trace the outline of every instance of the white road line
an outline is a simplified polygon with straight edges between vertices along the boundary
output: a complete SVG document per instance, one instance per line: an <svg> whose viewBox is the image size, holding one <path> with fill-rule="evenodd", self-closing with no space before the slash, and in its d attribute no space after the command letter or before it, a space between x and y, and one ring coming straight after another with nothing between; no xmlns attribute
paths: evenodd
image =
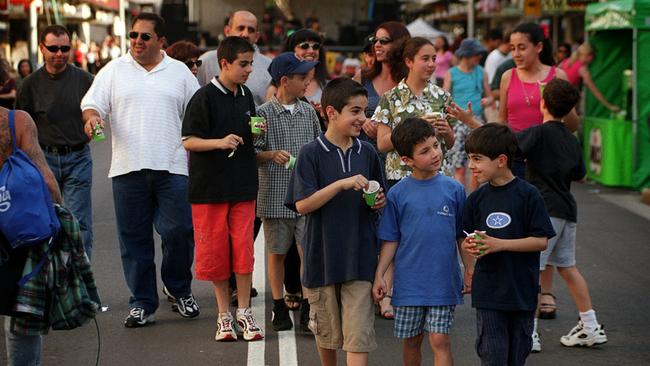
<svg viewBox="0 0 650 366"><path fill-rule="evenodd" d="M291 330L278 332L279 361L279 365L286 366L297 366L297 350L296 343L295 330L299 325L294 320L293 311L290 311L290 317L294 325L294 329Z"/></svg>
<svg viewBox="0 0 650 366"><path fill-rule="evenodd" d="M253 285L258 291L258 296L252 299L252 309L258 324L261 329L265 329L265 320L266 315L265 310L266 277L265 258L265 247L263 230L260 230L254 244L254 252L255 260L253 276ZM248 351L247 366L256 366L265 365L265 340L248 343Z"/></svg>

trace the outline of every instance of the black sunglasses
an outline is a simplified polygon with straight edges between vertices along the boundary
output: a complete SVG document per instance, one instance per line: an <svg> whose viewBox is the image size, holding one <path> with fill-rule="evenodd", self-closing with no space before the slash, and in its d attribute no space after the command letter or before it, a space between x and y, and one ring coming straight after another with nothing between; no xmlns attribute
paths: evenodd
<svg viewBox="0 0 650 366"><path fill-rule="evenodd" d="M310 48L311 46L312 50L317 51L321 48L321 45L318 43L310 44L307 42L303 42L299 44L298 43L298 47L304 50L306 50Z"/></svg>
<svg viewBox="0 0 650 366"><path fill-rule="evenodd" d="M141 39L146 42L147 41L148 41L153 37L151 34L147 33L140 33L133 31L132 31L128 33L129 38L135 40L140 36Z"/></svg>
<svg viewBox="0 0 650 366"><path fill-rule="evenodd" d="M386 45L393 42L393 39L389 37L383 37L379 38L374 36L370 36L372 37L369 37L369 42L370 40L371 44L376 44L374 43L378 42L383 45Z"/></svg>
<svg viewBox="0 0 650 366"><path fill-rule="evenodd" d="M198 68L199 67L202 65L202 60L198 60L194 61L190 60L185 62L186 66L191 69L195 64Z"/></svg>
<svg viewBox="0 0 650 366"><path fill-rule="evenodd" d="M70 51L71 50L71 46L67 45L61 46L57 46L51 45L53 46L48 46L44 45L44 46L49 52L56 53L60 50L62 53L66 53Z"/></svg>

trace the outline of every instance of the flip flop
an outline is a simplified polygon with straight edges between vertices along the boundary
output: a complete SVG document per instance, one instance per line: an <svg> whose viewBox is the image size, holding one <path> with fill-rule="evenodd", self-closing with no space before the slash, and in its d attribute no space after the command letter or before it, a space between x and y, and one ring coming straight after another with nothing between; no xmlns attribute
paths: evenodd
<svg viewBox="0 0 650 366"><path fill-rule="evenodd" d="M295 311L299 309L300 309L302 298L300 294L291 294L287 293L286 295L285 293L284 300L286 305L289 310ZM293 306L289 305L293 303Z"/></svg>
<svg viewBox="0 0 650 366"><path fill-rule="evenodd" d="M557 304L555 303L556 297L551 293L541 293L541 296L549 296L553 298L553 303L545 302L540 302L539 311L539 319L556 319Z"/></svg>

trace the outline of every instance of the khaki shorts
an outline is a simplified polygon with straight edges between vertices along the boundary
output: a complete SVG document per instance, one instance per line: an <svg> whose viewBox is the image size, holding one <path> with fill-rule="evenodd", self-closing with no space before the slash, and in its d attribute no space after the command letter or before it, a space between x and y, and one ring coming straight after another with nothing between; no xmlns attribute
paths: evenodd
<svg viewBox="0 0 650 366"><path fill-rule="evenodd" d="M339 284L307 289L310 311L309 327L315 335L318 347L326 349L342 349L347 352L369 352L377 348L374 326L374 306L371 291L372 283L367 281L350 281Z"/></svg>
<svg viewBox="0 0 650 366"><path fill-rule="evenodd" d="M267 252L274 254L286 254L295 240L298 244L303 240L306 220L304 216L293 219L279 218L263 218L262 220L265 239Z"/></svg>

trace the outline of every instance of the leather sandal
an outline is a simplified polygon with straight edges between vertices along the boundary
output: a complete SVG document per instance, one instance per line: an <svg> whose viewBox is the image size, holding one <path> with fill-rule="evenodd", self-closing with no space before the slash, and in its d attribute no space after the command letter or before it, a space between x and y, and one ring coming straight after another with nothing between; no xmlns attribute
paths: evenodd
<svg viewBox="0 0 650 366"><path fill-rule="evenodd" d="M553 303L545 302L540 301L539 312L539 319L556 319L557 304L555 303L556 297L551 293L545 292L547 293L541 293L541 296L549 296L553 298Z"/></svg>

